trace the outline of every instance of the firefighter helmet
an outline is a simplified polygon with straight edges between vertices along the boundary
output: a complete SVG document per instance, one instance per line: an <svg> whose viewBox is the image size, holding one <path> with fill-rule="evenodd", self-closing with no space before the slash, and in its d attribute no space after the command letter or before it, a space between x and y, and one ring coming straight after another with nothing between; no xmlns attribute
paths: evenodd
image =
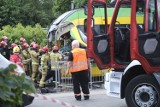
<svg viewBox="0 0 160 107"><path fill-rule="evenodd" d="M13 53L19 53L20 52L20 48L17 46L16 45L13 49Z"/></svg>
<svg viewBox="0 0 160 107"><path fill-rule="evenodd" d="M34 47L32 46L36 43L35 42L31 42L30 47Z"/></svg>
<svg viewBox="0 0 160 107"><path fill-rule="evenodd" d="M11 46L12 49L16 46L18 45L14 43L12 43Z"/></svg>
<svg viewBox="0 0 160 107"><path fill-rule="evenodd" d="M4 41L1 41L0 43L2 47L4 47L8 44Z"/></svg>
<svg viewBox="0 0 160 107"><path fill-rule="evenodd" d="M34 44L33 47L33 49L38 50L39 49L39 45L38 44Z"/></svg>
<svg viewBox="0 0 160 107"><path fill-rule="evenodd" d="M42 48L42 52L48 52L49 48L48 50L48 46L46 46Z"/></svg>
<svg viewBox="0 0 160 107"><path fill-rule="evenodd" d="M2 38L3 42L4 40L8 40L8 37L7 36L3 36Z"/></svg>
<svg viewBox="0 0 160 107"><path fill-rule="evenodd" d="M53 50L55 51L59 51L57 50L59 49L57 45L55 45L54 47L53 45Z"/></svg>
<svg viewBox="0 0 160 107"><path fill-rule="evenodd" d="M22 36L20 39L20 42L25 42L26 41Z"/></svg>
<svg viewBox="0 0 160 107"><path fill-rule="evenodd" d="M26 49L27 48L30 46L26 43L25 42L22 46L22 48Z"/></svg>

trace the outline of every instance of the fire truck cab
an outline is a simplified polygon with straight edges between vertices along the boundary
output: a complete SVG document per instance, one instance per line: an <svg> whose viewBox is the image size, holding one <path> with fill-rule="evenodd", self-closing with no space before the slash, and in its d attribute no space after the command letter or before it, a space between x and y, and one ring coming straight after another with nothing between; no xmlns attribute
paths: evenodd
<svg viewBox="0 0 160 107"><path fill-rule="evenodd" d="M107 19L107 5L106 0L88 0L88 7L85 13L87 13L87 53L88 57L94 59L100 69L113 68L113 70L108 73L106 73L105 78L105 87L108 95L113 97L117 97L122 99L125 98L127 103L128 107L160 107L160 0L115 0L115 5L113 14L111 19ZM101 33L96 33L94 29L95 22L93 17L94 15L94 4L101 5L104 9L104 13L100 13L106 16L103 21L104 21L105 26L101 29ZM130 12L131 16L125 21L130 21L130 24L126 25L121 24L118 20L118 15L123 14L119 12L122 7L129 7L131 8ZM110 20L110 25L107 24Z"/></svg>

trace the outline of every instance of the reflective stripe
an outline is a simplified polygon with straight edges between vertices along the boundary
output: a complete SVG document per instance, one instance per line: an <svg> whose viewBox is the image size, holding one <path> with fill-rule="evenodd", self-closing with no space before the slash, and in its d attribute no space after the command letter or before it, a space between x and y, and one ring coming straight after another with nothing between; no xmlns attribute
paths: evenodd
<svg viewBox="0 0 160 107"><path fill-rule="evenodd" d="M32 62L32 64L38 65L40 64L36 62Z"/></svg>
<svg viewBox="0 0 160 107"><path fill-rule="evenodd" d="M59 66L60 67L51 66L51 70L55 70L60 69L63 67Z"/></svg>
<svg viewBox="0 0 160 107"><path fill-rule="evenodd" d="M41 86L42 85L46 84L46 82L40 81Z"/></svg>
<svg viewBox="0 0 160 107"><path fill-rule="evenodd" d="M48 68L48 66L43 66L43 68Z"/></svg>
<svg viewBox="0 0 160 107"><path fill-rule="evenodd" d="M72 65L74 69L79 69L83 68L87 66L87 63L81 64L77 64L75 63Z"/></svg>

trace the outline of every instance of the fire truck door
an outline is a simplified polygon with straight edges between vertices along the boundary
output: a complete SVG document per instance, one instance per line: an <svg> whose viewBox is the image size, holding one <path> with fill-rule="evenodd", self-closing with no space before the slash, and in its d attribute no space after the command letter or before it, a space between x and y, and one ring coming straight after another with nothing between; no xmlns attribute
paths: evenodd
<svg viewBox="0 0 160 107"><path fill-rule="evenodd" d="M93 58L94 60L97 64L100 69L103 69L109 67L110 63L110 49L109 38L107 34L107 27L108 29L107 22L107 10L106 1L104 0L88 0L88 9L87 26L87 53L88 57ZM95 20L94 17L99 14L103 17L98 17L102 20ZM95 11L94 8L100 8L98 9L102 12L93 12ZM92 6L89 5L92 4ZM98 6L100 7L95 7ZM98 23L100 24L97 24Z"/></svg>
<svg viewBox="0 0 160 107"><path fill-rule="evenodd" d="M145 60L141 59L142 63L145 62L148 64L142 64L147 66L144 68L148 68L148 71L153 71L154 67L155 68L160 70L160 37L160 31L158 27L159 27L158 21L160 21L160 12L159 10L160 8L158 8L160 4L160 1L158 0L147 0L146 3L146 9L145 6L143 8L143 4L140 5L139 6L137 2L137 9L136 14L140 14L144 15L144 24L140 25L137 25L138 35L138 50L137 50L140 55L139 58L145 58L143 59Z"/></svg>

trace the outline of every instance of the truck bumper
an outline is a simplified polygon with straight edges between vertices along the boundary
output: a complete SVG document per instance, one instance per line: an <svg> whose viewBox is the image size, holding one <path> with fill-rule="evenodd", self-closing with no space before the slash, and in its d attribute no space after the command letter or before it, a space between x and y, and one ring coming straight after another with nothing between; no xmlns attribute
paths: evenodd
<svg viewBox="0 0 160 107"><path fill-rule="evenodd" d="M121 98L121 86L122 74L124 73L120 72L111 71L105 74L105 82L104 86L106 90L106 94L109 96L120 98Z"/></svg>

